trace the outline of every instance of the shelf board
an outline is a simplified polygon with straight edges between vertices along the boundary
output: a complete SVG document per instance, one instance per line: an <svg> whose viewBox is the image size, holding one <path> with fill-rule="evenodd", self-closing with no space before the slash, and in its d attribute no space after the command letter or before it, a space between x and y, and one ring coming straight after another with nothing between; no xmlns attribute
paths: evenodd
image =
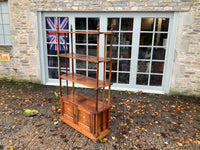
<svg viewBox="0 0 200 150"><path fill-rule="evenodd" d="M71 54L73 53L68 53L66 54L61 54L58 56L63 57L64 57L76 59L84 61L94 62L98 63L96 62L108 62L112 60L109 58L104 59L103 57L99 57L99 59L96 58L98 57L94 56L81 54L75 53Z"/></svg>
<svg viewBox="0 0 200 150"><path fill-rule="evenodd" d="M63 99L63 103L64 102L68 101L77 105L81 107L90 112L96 112L96 100L93 98L87 96L83 94L77 93L79 92L74 92L74 95L72 91L67 94L64 94L60 97ZM104 103L104 104L100 101L98 101L98 112L101 112L105 110L110 108L110 105Z"/></svg>
<svg viewBox="0 0 200 150"><path fill-rule="evenodd" d="M108 86L112 84L110 82L106 82L106 80L104 85L104 82L101 80L99 80L99 86L97 87L96 83L96 79L91 77L87 77L87 76L75 73L74 74L70 73L66 73L68 74L63 74L59 77L62 79L65 79L79 84L92 88L103 88Z"/></svg>

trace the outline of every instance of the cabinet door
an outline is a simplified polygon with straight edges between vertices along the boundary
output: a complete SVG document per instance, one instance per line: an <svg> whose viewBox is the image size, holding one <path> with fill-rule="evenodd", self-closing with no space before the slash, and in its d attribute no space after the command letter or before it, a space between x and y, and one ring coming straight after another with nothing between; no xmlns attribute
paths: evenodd
<svg viewBox="0 0 200 150"><path fill-rule="evenodd" d="M78 107L77 112L77 118L78 120L77 121L78 125L82 127L84 130L91 131L91 116L90 112L89 112L84 109L80 107Z"/></svg>

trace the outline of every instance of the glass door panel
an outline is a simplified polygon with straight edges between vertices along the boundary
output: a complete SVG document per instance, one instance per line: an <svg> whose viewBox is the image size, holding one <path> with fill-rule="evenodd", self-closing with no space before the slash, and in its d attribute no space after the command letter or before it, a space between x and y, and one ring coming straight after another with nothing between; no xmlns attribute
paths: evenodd
<svg viewBox="0 0 200 150"><path fill-rule="evenodd" d="M113 24L113 38L112 57L112 82L114 83L125 84L129 84L130 80L131 64L132 42L133 32L133 25L134 19L132 18L107 18L107 30L109 31L111 28L111 24ZM107 57L109 57L110 53L110 38L108 38L107 41ZM106 71L108 74L109 70L109 67L106 67ZM108 66L109 66L108 62L107 65ZM108 76L107 79L108 81Z"/></svg>
<svg viewBox="0 0 200 150"><path fill-rule="evenodd" d="M97 56L96 49L97 51L97 35L78 34L76 34L75 42L76 52L76 53L88 55ZM96 31L97 27L97 25L100 20L99 18L91 17L79 17L75 18L75 31L85 32ZM76 73L83 74L90 77L96 77L96 63L93 63L85 61L75 60L76 62Z"/></svg>
<svg viewBox="0 0 200 150"><path fill-rule="evenodd" d="M57 55L58 45L57 36L55 32L52 32L57 30L57 26L60 30L68 31L69 29L69 18L67 17L45 17L46 36L45 43L46 43L47 51L47 55L48 73L48 78L53 79L58 79L58 60ZM62 53L66 52L65 51L66 48L68 53L69 47L69 42L68 35L60 34L59 36L60 42L59 40L60 46L60 52ZM66 72L66 70L65 63L62 63L63 65L61 66L62 72ZM68 61L67 65L68 64L67 68L69 69L69 60L66 60ZM65 62L65 59L62 58L61 61L64 62ZM66 41L67 45L65 48L64 44Z"/></svg>
<svg viewBox="0 0 200 150"><path fill-rule="evenodd" d="M168 36L168 32L169 18L142 18L141 21L140 41L139 45L139 49L137 67L136 85L157 86L162 86L162 82L164 73L165 58L166 52L166 47Z"/></svg>

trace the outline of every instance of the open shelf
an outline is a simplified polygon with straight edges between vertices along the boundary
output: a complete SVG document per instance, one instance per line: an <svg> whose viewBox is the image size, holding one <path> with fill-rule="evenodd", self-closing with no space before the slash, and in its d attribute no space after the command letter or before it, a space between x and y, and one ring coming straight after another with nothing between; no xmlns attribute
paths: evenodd
<svg viewBox="0 0 200 150"><path fill-rule="evenodd" d="M104 85L104 82L101 80L98 81L99 82L99 86L97 87L97 80L96 79L91 77L87 77L87 76L75 73L74 74L70 73L66 73L68 74L62 74L60 77L61 79L65 79L76 83L81 84L88 87L92 88L103 88L108 86L112 84L110 82L106 82L106 80Z"/></svg>
<svg viewBox="0 0 200 150"><path fill-rule="evenodd" d="M96 112L96 100L93 98L87 96L83 94L77 93L79 92L74 92L74 95L73 92L69 92L68 94L63 94L61 98L62 98L64 103L68 101L77 105L85 109L90 112ZM98 112L101 112L105 110L110 108L110 106L109 105L104 103L104 104L100 101L98 101Z"/></svg>
<svg viewBox="0 0 200 150"><path fill-rule="evenodd" d="M73 53L68 53L66 54L61 54L58 56L63 57L64 57L76 59L84 61L94 62L98 63L99 62L108 62L112 60L109 58L104 59L103 57L99 57L99 59L95 56L81 54L75 53L71 54Z"/></svg>

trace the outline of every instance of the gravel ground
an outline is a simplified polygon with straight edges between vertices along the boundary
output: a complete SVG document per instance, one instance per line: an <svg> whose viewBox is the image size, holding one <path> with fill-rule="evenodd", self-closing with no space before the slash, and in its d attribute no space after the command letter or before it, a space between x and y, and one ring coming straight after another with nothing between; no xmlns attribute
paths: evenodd
<svg viewBox="0 0 200 150"><path fill-rule="evenodd" d="M52 86L45 86L36 84L21 82L17 82L0 80L0 149L8 149L47 150L59 150L63 149L70 150L113 150L133 150L137 149L146 150L180 150L184 149L192 150L196 150L200 149L200 98L179 96L160 95L150 94L145 94L141 91L136 93L117 91L112 91L110 121L111 133L104 138L96 143L86 137L66 124L60 121L59 116L59 104L56 100L54 92L58 92L58 87ZM32 117L25 117L23 113L27 109L36 109L40 113ZM92 97L95 97L95 91L90 89L84 89L76 88L76 91L86 94Z"/></svg>

